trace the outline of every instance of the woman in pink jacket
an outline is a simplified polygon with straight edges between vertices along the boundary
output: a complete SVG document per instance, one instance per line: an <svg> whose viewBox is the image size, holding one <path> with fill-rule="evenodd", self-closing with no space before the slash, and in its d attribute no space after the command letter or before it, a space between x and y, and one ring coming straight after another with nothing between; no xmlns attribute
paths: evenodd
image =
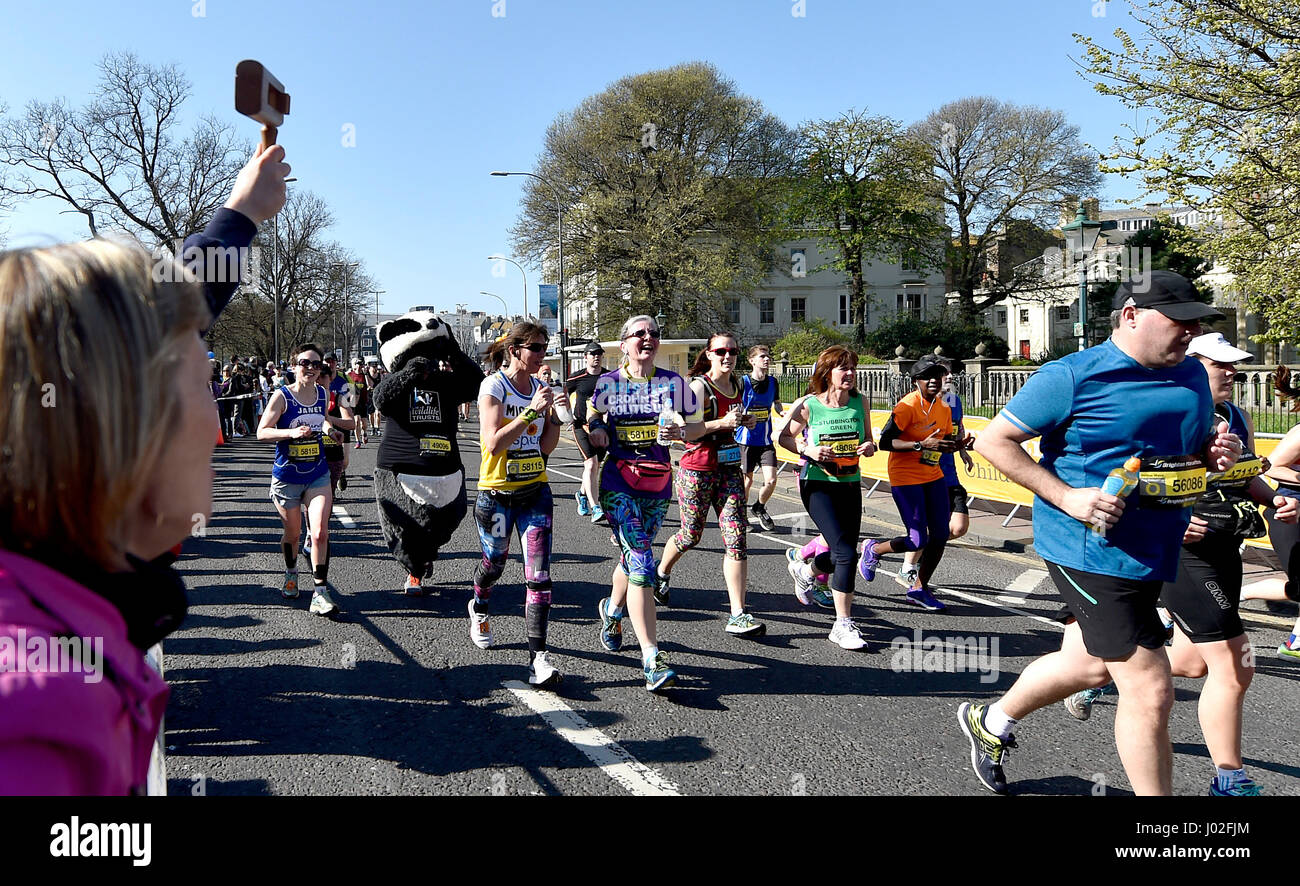
<svg viewBox="0 0 1300 886"><path fill-rule="evenodd" d="M212 508L212 449L219 429L202 332L233 294L234 285L203 284L182 269L164 268L142 247L98 240L85 243L0 252L0 462L0 794L144 794L151 752L167 701L168 687L145 660L145 651L178 626L187 608L181 579L168 565L167 551L204 524ZM274 215L284 203L283 149L274 146L253 159L240 175L230 199L199 238L206 243L248 245L259 223Z"/></svg>

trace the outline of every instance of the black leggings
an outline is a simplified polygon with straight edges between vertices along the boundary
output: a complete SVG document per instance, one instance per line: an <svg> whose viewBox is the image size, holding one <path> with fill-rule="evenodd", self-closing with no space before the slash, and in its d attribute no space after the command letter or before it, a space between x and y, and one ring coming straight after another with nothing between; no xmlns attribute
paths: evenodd
<svg viewBox="0 0 1300 886"><path fill-rule="evenodd" d="M1269 533L1272 546L1280 561L1287 578L1285 586L1285 594L1289 599L1300 601L1300 550L1296 549L1300 541L1300 525L1280 522L1275 517L1275 510L1269 508L1265 512L1269 527Z"/></svg>
<svg viewBox="0 0 1300 886"><path fill-rule="evenodd" d="M829 551L815 557L813 568L815 573L833 573L830 583L832 591L852 594L855 588L857 543L861 528L862 508L861 486L859 482L841 482L818 480L802 480L799 487L802 502L829 547Z"/></svg>

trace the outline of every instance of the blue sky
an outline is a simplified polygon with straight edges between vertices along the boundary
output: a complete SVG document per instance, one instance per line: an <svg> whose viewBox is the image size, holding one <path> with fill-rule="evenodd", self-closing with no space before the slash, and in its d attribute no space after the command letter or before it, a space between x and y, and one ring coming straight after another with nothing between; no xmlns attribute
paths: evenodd
<svg viewBox="0 0 1300 886"><path fill-rule="evenodd" d="M500 310L481 290L496 292L518 310L523 281L513 265L497 278L486 255L509 251L508 232L516 217L524 178L490 178L492 169L531 170L553 117L625 75L705 59L790 126L857 107L912 123L951 99L978 94L1065 110L1088 143L1104 148L1133 113L1091 89L1071 60L1081 55L1071 33L1106 35L1128 22L1123 2L1110 2L1103 17L1094 15L1095 0L803 0L801 18L795 0L375 0L371 2L264 0L66 0L62 2L10 4L4 15L9 38L0 59L0 101L14 111L33 98L84 102L96 81L95 62L107 51L131 50L148 62L179 64L194 85L185 114L212 113L236 123L255 142L259 127L233 111L233 69L239 59L258 58L285 83L293 110L280 134L300 187L312 189L330 204L338 221L330 234L362 257L382 290L385 313L427 303ZM85 237L85 229L56 205L37 202L0 221L13 245ZM1136 195L1133 184L1111 176L1102 203ZM539 269L528 267L529 302L535 311ZM355 126L355 147L343 147L343 126Z"/></svg>

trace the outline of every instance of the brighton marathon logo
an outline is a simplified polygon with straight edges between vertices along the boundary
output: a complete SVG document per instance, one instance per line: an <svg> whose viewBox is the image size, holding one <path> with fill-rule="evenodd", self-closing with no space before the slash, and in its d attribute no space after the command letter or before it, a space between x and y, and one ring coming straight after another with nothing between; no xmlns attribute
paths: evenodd
<svg viewBox="0 0 1300 886"><path fill-rule="evenodd" d="M891 643L892 656L889 664L893 672L980 673L979 681L986 684L996 682L1000 675L999 657L1000 649L1000 637L955 636L943 637L936 636L924 637L920 629L915 629L911 638L904 635L895 637Z"/></svg>
<svg viewBox="0 0 1300 886"><path fill-rule="evenodd" d="M186 271L192 272L200 283L241 283L253 289L260 289L261 247L224 247L216 246L183 248L183 241L176 241L171 245L160 245L152 251L152 278L155 283L172 283L186 280Z"/></svg>
<svg viewBox="0 0 1300 886"><path fill-rule="evenodd" d="M39 674L62 673L83 674L83 682L97 685L103 678L103 638L28 636L25 629L19 628L13 636L0 636L0 673L26 673Z"/></svg>

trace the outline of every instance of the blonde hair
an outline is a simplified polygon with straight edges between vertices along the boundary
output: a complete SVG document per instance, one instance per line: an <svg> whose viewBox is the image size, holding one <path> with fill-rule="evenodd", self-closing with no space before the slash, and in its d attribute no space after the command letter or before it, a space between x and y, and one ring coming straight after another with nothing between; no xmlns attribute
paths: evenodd
<svg viewBox="0 0 1300 886"><path fill-rule="evenodd" d="M193 275L176 264L165 268L140 245L97 240L84 243L0 252L0 385L6 393L0 412L0 547L56 564L78 559L111 568L125 553L126 518L138 504L168 444L168 429L179 421L183 398L204 396L203 390L183 390L178 384L188 344L211 320L204 296Z"/></svg>

